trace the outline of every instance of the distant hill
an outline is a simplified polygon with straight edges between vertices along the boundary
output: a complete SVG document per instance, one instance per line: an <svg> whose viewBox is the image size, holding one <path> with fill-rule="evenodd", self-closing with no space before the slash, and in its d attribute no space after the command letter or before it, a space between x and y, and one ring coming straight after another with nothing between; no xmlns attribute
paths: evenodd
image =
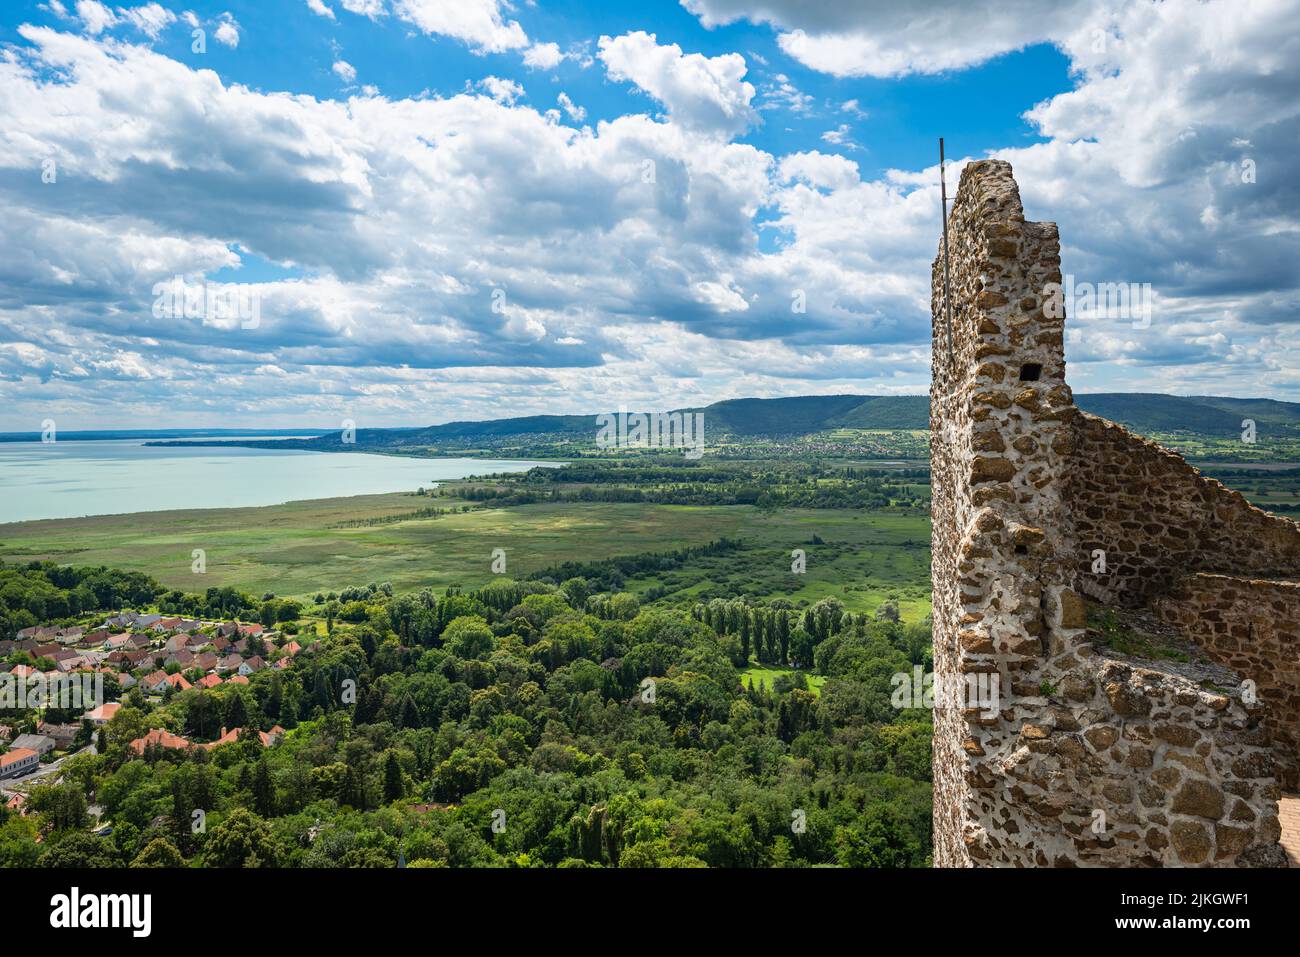
<svg viewBox="0 0 1300 957"><path fill-rule="evenodd" d="M928 396L879 396L843 394L838 395L732 399L680 411L703 412L708 436L761 437L798 436L835 429L890 430L926 430L929 425ZM1179 396L1151 393L1097 393L1076 395L1076 403L1081 409L1124 425L1141 434L1179 432L1219 438L1239 436L1243 418L1252 418L1260 425L1300 436L1300 404L1268 399L1242 399L1207 396ZM477 421L458 421L429 427L357 430L355 448L399 448L528 435L592 436L596 428L595 415L540 415ZM338 449L341 433L331 431L316 438L240 442L239 445ZM199 439L158 444L207 445L216 443Z"/></svg>

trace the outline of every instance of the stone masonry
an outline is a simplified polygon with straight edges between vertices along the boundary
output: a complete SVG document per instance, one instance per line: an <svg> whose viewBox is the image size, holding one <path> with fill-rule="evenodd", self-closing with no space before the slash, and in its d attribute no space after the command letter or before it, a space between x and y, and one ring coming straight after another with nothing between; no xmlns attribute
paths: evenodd
<svg viewBox="0 0 1300 957"><path fill-rule="evenodd" d="M932 268L933 372L931 397L934 641L936 696L934 739L934 858L936 866L1285 866L1278 819L1279 782L1295 783L1300 722L1300 526L1250 506L1241 496L1206 478L1171 452L1075 408L1065 379L1063 310L1052 294L1061 282L1057 226L1026 221L1009 163L991 160L967 165L949 217L951 329L944 294L942 249ZM1142 659L1112 651L1089 626L1089 609L1137 609L1190 643L1195 657Z"/></svg>

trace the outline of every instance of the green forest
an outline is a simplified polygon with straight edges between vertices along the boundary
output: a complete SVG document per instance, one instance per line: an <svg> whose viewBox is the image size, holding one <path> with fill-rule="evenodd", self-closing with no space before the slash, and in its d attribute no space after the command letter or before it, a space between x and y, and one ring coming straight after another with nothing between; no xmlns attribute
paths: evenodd
<svg viewBox="0 0 1300 957"><path fill-rule="evenodd" d="M889 606L869 617L828 596L800 610L787 601L712 600L673 607L646 606L629 591L599 591L588 578L496 579L480 589L396 594L382 583L319 595L307 604L223 589L190 595L101 569L67 569L36 563L3 568L5 612L11 624L26 621L34 600L75 617L96 582L118 582L120 597L164 611L280 622L279 637L311 642L287 670L254 673L248 683L148 697L137 686L89 748L65 757L58 783L31 786L25 814L0 809L0 866L583 867L925 866L930 844L929 713L892 707L893 676L927 662L929 635L924 624L903 625ZM213 749L130 748L149 728L164 728L195 742L210 741L231 726L246 729L240 739ZM726 541L690 553L625 561L609 571L615 578L726 553ZM252 731L285 728L280 742L265 748ZM35 715L5 712L5 720L32 721ZM775 680L745 678L750 667ZM10 663L31 660L18 650Z"/></svg>

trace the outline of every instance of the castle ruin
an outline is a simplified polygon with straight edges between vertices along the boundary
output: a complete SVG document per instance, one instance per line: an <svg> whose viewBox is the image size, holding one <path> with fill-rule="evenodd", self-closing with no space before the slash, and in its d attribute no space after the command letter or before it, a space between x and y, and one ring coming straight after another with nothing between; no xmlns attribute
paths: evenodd
<svg viewBox="0 0 1300 957"><path fill-rule="evenodd" d="M1300 525L1268 514L1159 446L1075 407L1065 378L1063 310L1050 300L1062 281L1057 226L1026 221L1009 163L988 159L966 166L948 219L951 303L946 301L942 247L932 275L933 369L931 400L935 706L934 747L934 861L937 866L1285 866L1278 814L1279 795L1300 785ZM1107 634L1130 637L1122 649Z"/></svg>

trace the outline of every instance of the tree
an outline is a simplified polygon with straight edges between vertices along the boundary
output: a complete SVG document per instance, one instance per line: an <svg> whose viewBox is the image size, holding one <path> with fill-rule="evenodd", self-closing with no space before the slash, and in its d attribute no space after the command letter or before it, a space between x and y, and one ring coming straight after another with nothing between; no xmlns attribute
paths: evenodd
<svg viewBox="0 0 1300 957"><path fill-rule="evenodd" d="M253 773L252 790L254 801L254 807L258 814L267 817L273 816L275 812L275 792L266 758L264 754L257 762Z"/></svg>
<svg viewBox="0 0 1300 957"><path fill-rule="evenodd" d="M483 618L476 616L462 616L450 621L443 633L443 641L450 652L463 659L485 659L490 655L493 647L494 637L491 629Z"/></svg>
<svg viewBox="0 0 1300 957"><path fill-rule="evenodd" d="M404 789L401 766L394 751L389 750L385 758L383 771L384 783L384 803L389 804L402 798L404 793Z"/></svg>
<svg viewBox="0 0 1300 957"><path fill-rule="evenodd" d="M30 798L30 808L46 816L55 831L83 829L88 822L87 806L83 790L72 784L44 785L33 788Z"/></svg>
<svg viewBox="0 0 1300 957"><path fill-rule="evenodd" d="M276 866L278 856L271 830L263 818L244 808L237 808L211 831L204 849L204 862L210 866L229 868L264 868Z"/></svg>
<svg viewBox="0 0 1300 957"><path fill-rule="evenodd" d="M106 838L82 831L77 831L68 834L50 846L40 860L41 867L58 868L111 868L119 865L118 851L114 844Z"/></svg>
<svg viewBox="0 0 1300 957"><path fill-rule="evenodd" d="M185 863L184 858L176 847L164 838L159 837L151 841L135 858L129 866L133 868L170 868L183 867Z"/></svg>
<svg viewBox="0 0 1300 957"><path fill-rule="evenodd" d="M248 721L247 707L242 694L237 690L228 695L224 703L225 725L228 729L241 728L247 725Z"/></svg>

